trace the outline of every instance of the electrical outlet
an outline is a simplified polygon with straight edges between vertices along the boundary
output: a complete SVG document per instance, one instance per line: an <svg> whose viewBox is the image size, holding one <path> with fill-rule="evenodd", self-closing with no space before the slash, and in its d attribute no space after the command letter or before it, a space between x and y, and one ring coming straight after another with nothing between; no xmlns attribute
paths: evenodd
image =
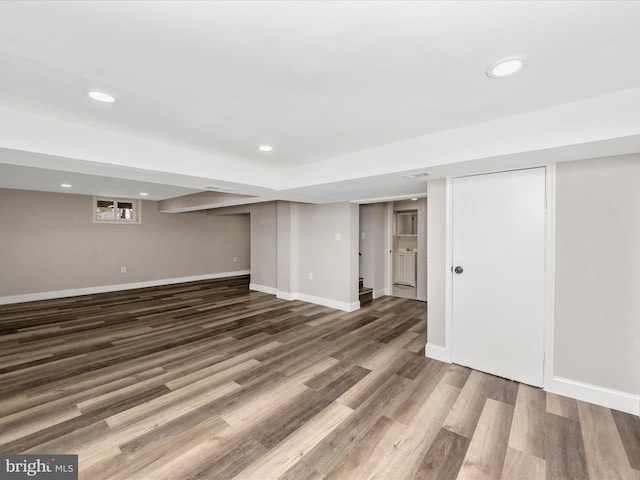
<svg viewBox="0 0 640 480"><path fill-rule="evenodd" d="M233 262L237 262L237 258L235 255L233 258Z"/></svg>
<svg viewBox="0 0 640 480"><path fill-rule="evenodd" d="M120 268L121 273L126 273L127 269L127 267L125 266L121 266L121 270Z"/></svg>
<svg viewBox="0 0 640 480"><path fill-rule="evenodd" d="M311 272L308 273L308 278L309 280L313 280L313 273Z"/></svg>
<svg viewBox="0 0 640 480"><path fill-rule="evenodd" d="M365 237L365 232L361 232L361 239L363 239L364 241Z"/></svg>
<svg viewBox="0 0 640 480"><path fill-rule="evenodd" d="M341 241L341 234L339 233L335 233L335 241Z"/></svg>

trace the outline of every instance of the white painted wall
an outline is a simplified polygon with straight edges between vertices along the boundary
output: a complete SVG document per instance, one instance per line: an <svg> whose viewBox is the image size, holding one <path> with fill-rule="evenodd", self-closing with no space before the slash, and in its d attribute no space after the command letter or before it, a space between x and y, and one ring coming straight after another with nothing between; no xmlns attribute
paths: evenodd
<svg viewBox="0 0 640 480"><path fill-rule="evenodd" d="M625 153L637 152L640 128L640 87L584 100L568 103L482 123L445 131L347 154L310 164L295 166L282 171L280 188L294 188L314 184L338 181L361 176L364 170L368 176L385 174L401 171L437 171L438 166L460 163L465 175L470 173L464 162L474 161L477 171L508 170L542 163Z"/></svg>
<svg viewBox="0 0 640 480"><path fill-rule="evenodd" d="M640 393L640 155L561 163L557 165L556 287L555 343L555 376L633 394Z"/></svg>
<svg viewBox="0 0 640 480"><path fill-rule="evenodd" d="M44 168L66 170L81 173L112 172L107 176L136 179L153 173L164 172L184 176L186 186L202 188L186 180L190 177L215 179L219 182L246 184L277 190L284 190L371 176L419 170L437 170L439 166L458 164L469 173L466 162L473 161L475 170L505 169L529 166L534 162L562 161L595 156L637 152L640 141L640 87L601 96L424 136L301 165L280 169L231 160L149 139L135 138L131 136L0 105L1 149L47 154L25 158L7 154L2 162Z"/></svg>
<svg viewBox="0 0 640 480"><path fill-rule="evenodd" d="M159 141L130 135L13 108L0 105L0 129L3 133L0 146L4 149L46 154L46 156L3 158L6 163L13 163L43 168L60 169L82 173L95 174L97 168L107 167L113 177L136 179L135 170L139 169L172 173L185 176L203 177L271 188L278 188L278 171L272 168L205 153ZM99 162L97 166L87 162Z"/></svg>

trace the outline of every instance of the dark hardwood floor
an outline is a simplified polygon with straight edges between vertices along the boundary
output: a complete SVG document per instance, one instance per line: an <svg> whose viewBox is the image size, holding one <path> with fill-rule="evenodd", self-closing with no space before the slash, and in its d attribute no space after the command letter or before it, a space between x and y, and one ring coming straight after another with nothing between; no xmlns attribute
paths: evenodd
<svg viewBox="0 0 640 480"><path fill-rule="evenodd" d="M78 453L81 479L216 479L384 479L515 479L640 480L640 421L637 417L578 401L465 368L424 358L426 315L424 302L386 296L355 312L346 313L296 301L289 302L248 290L247 276L80 297L0 306L0 453Z"/></svg>

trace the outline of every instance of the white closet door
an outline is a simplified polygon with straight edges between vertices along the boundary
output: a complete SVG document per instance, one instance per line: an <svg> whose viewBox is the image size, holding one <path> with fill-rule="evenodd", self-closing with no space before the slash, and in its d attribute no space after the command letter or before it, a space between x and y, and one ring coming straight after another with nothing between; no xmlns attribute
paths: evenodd
<svg viewBox="0 0 640 480"><path fill-rule="evenodd" d="M543 386L543 363L545 220L545 168L532 169L456 178L453 182L453 268L458 272L453 274L452 353L454 362L500 376L537 386Z"/></svg>

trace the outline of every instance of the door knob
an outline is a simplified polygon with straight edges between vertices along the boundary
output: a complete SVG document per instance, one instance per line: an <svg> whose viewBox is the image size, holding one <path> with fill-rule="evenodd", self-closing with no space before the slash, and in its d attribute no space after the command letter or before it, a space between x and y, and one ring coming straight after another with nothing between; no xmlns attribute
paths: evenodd
<svg viewBox="0 0 640 480"><path fill-rule="evenodd" d="M463 267L459 266L456 266L454 270L455 273L458 274L462 274L463 272Z"/></svg>

